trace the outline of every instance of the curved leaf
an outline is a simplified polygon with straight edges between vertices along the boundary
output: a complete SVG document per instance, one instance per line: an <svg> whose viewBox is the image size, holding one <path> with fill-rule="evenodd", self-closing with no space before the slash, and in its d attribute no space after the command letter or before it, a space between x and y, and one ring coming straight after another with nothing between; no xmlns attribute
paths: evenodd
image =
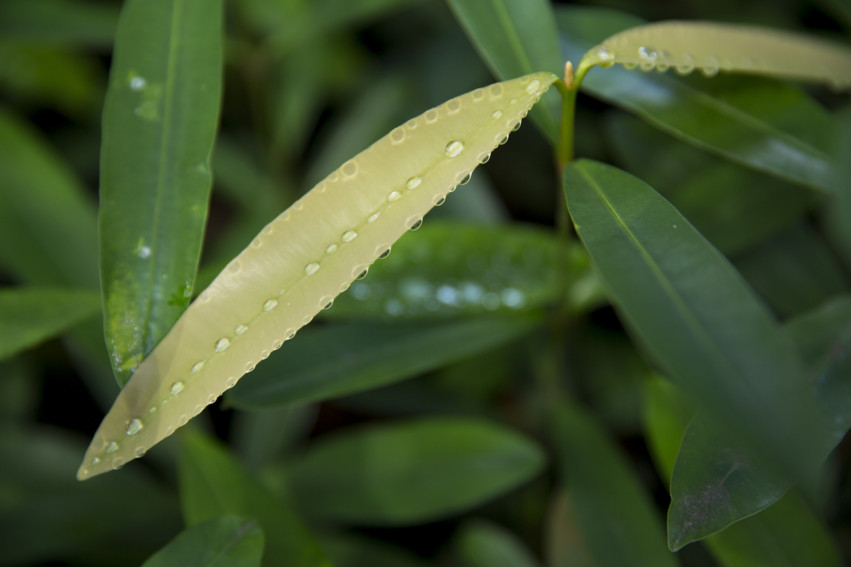
<svg viewBox="0 0 851 567"><path fill-rule="evenodd" d="M474 521L466 524L461 528L457 543L458 553L464 567L535 567L537 563L532 555L516 537L516 536L503 528L489 522L481 521Z"/></svg>
<svg viewBox="0 0 851 567"><path fill-rule="evenodd" d="M181 506L186 523L191 526L229 513L257 520L267 537L263 564L269 566L289 565L295 567L325 567L329 566L312 536L290 507L289 503L281 500L241 467L225 449L199 433L188 431L183 436L179 467Z"/></svg>
<svg viewBox="0 0 851 567"><path fill-rule="evenodd" d="M511 430L487 422L468 419L435 418L394 425L373 426L349 431L315 442L305 455L292 463L293 492L305 513L340 522L377 525L402 525L428 521L460 512L486 502L524 483L539 473L544 463L544 455L536 445Z"/></svg>
<svg viewBox="0 0 851 567"><path fill-rule="evenodd" d="M548 73L538 73L472 91L405 123L349 161L263 229L198 298L133 375L95 435L78 474L81 480L116 468L147 450L200 412L312 319L409 229L418 226L424 214L448 194L509 135L556 77Z"/></svg>
<svg viewBox="0 0 851 567"><path fill-rule="evenodd" d="M254 520L248 520L233 516L221 516L193 526L185 530L167 545L146 561L142 567L173 567L190 565L208 567L260 567L263 550L264 535Z"/></svg>
<svg viewBox="0 0 851 567"><path fill-rule="evenodd" d="M627 30L610 37L586 53L579 65L579 73L593 65L610 66L617 63L629 68L656 69L662 72L672 68L681 74L688 74L699 68L706 76L713 76L720 71L756 74L830 83L836 89L851 89L851 49L815 38L789 32L753 26L705 22L670 21L648 24Z"/></svg>
<svg viewBox="0 0 851 567"><path fill-rule="evenodd" d="M105 335L115 375L121 386L126 382L142 360L163 337L187 305L192 293L201 247L211 184L210 158L218 120L222 69L222 0L130 0L123 7L103 115L99 225L101 281L104 298Z"/></svg>
<svg viewBox="0 0 851 567"><path fill-rule="evenodd" d="M563 66L560 56L554 18L549 0L448 0L449 6L484 60L497 78L504 80L517 76L543 70L558 74L562 72ZM553 95L545 99L546 108L532 110L532 117L548 136L553 140L558 134L560 104L557 97Z"/></svg>
<svg viewBox="0 0 851 567"><path fill-rule="evenodd" d="M0 360L14 354L18 351L35 345L44 340L61 333L77 323L97 313L100 309L100 295L93 291L82 291L62 289L36 288L0 288Z"/></svg>
<svg viewBox="0 0 851 567"><path fill-rule="evenodd" d="M589 72L581 84L582 91L637 115L650 124L688 143L730 160L804 186L829 192L833 190L833 176L836 165L826 149L832 125L829 115L809 97L797 89L771 81L723 81L719 80L686 83L671 77L632 72L620 67ZM579 60L587 48L607 35L629 26L641 24L641 20L625 14L598 9L563 7L557 13L563 54L567 60Z"/></svg>
<svg viewBox="0 0 851 567"><path fill-rule="evenodd" d="M788 478L810 483L818 465L810 439L817 434L814 401L805 388L803 363L772 318L732 266L668 203L650 187L618 169L582 159L564 170L564 187L568 206L579 234L626 323L668 376L709 413L740 437L754 457L776 468Z"/></svg>
<svg viewBox="0 0 851 567"><path fill-rule="evenodd" d="M428 323L406 324L358 323L305 330L294 339L291 346L272 357L227 395L227 401L236 407L244 409L260 409L318 401L382 386L429 371L501 345L531 331L539 323L534 317L484 317L444 323Z"/></svg>

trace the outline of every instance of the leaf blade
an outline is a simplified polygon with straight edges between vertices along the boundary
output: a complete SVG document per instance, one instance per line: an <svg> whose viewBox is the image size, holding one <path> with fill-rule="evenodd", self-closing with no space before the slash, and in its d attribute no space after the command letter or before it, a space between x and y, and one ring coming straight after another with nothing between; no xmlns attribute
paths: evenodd
<svg viewBox="0 0 851 567"><path fill-rule="evenodd" d="M170 567L176 565L202 565L206 567L260 567L263 548L264 534L255 521L243 519L236 516L228 515L212 519L190 527L183 531L170 542L147 560L142 567Z"/></svg>
<svg viewBox="0 0 851 567"><path fill-rule="evenodd" d="M222 1L212 3L195 0L158 0L151 2L130 1L124 6L118 27L114 61L104 107L101 165L101 206L99 214L102 289L104 294L105 331L116 380L123 386L144 357L152 350L184 309L192 293L206 217L211 181L209 161L217 124L221 89L222 59Z"/></svg>

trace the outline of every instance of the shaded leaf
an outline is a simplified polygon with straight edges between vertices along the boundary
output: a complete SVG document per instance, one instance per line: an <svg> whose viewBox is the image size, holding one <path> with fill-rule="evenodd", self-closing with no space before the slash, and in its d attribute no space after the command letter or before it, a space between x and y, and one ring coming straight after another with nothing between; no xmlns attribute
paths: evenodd
<svg viewBox="0 0 851 567"><path fill-rule="evenodd" d="M304 511L311 515L340 522L377 525L403 525L423 522L455 514L495 498L536 476L543 467L544 457L540 449L529 440L508 429L488 422L468 419L433 418L398 424L353 429L314 442L305 455L292 463L293 494Z"/></svg>
<svg viewBox="0 0 851 567"><path fill-rule="evenodd" d="M538 564L531 554L515 536L503 528L489 522L481 521L473 521L462 526L457 537L458 554L464 567L534 567Z"/></svg>
<svg viewBox="0 0 851 567"><path fill-rule="evenodd" d="M348 534L322 537L322 545L335 567L426 567L426 561L415 556L404 550L380 541L370 539L360 536Z"/></svg>
<svg viewBox="0 0 851 567"><path fill-rule="evenodd" d="M261 364L247 380L243 381L227 395L228 402L242 409L257 409L302 404L371 389L414 376L494 348L531 331L539 322L537 318L515 317L482 317L444 323L391 324L371 323L356 323L303 330L294 340L292 344Z"/></svg>
<svg viewBox="0 0 851 567"><path fill-rule="evenodd" d="M63 332L77 323L97 313L100 308L100 296L97 292L46 288L0 288L0 359L8 357L23 349L31 347L45 340Z"/></svg>
<svg viewBox="0 0 851 567"><path fill-rule="evenodd" d="M4 242L14 242L14 246L0 246L0 265L5 273L24 283L46 285L68 284L81 287L97 288L96 216L93 203L86 195L78 179L36 132L0 107L0 170L4 171L0 186L0 239Z"/></svg>
<svg viewBox="0 0 851 567"><path fill-rule="evenodd" d="M832 128L829 115L801 90L772 81L722 81L715 79L694 85L663 75L651 75L619 68L590 71L581 84L582 90L602 100L635 114L652 125L686 142L730 160L804 186L831 192L835 165L826 149ZM587 49L610 34L641 22L637 18L597 9L562 7L557 13L563 57L577 62Z"/></svg>
<svg viewBox="0 0 851 567"><path fill-rule="evenodd" d="M537 71L545 70L560 75L563 69L558 47L556 27L551 7L547 0L492 0L485 2L478 0L449 0L449 5L471 41L497 78L504 80ZM545 107L532 110L531 116L551 139L556 139L558 129L559 101L555 93L545 98Z"/></svg>
<svg viewBox="0 0 851 567"><path fill-rule="evenodd" d="M123 385L143 359L163 337L187 305L192 294L204 230L211 182L210 157L218 120L222 69L222 0L135 0L125 3L117 31L115 53L104 107L103 122L99 224L101 279L104 299L106 339L117 381Z"/></svg>
<svg viewBox="0 0 851 567"><path fill-rule="evenodd" d="M267 535L263 564L270 566L286 565L312 567L329 564L323 557L314 539L287 503L278 498L234 461L227 451L199 433L188 431L183 436L183 447L179 463L181 505L186 523L191 526L225 514L232 514L257 520L263 533Z"/></svg>
<svg viewBox="0 0 851 567"><path fill-rule="evenodd" d="M0 3L0 36L31 40L45 44L85 45L109 48L112 44L119 15L117 6L113 4L70 0L5 0Z"/></svg>
<svg viewBox="0 0 851 567"><path fill-rule="evenodd" d="M839 165L835 173L834 184L836 196L826 203L826 210L828 234L838 251L842 254L846 267L851 266L851 181L851 139L851 105L838 112L836 119L838 124L833 153Z"/></svg>
<svg viewBox="0 0 851 567"><path fill-rule="evenodd" d="M167 545L146 561L142 567L187 567L191 566L218 567L260 567L263 550L264 534L255 521L227 515L202 522L186 529Z"/></svg>
<svg viewBox="0 0 851 567"><path fill-rule="evenodd" d="M816 434L814 405L804 389L804 365L775 322L730 264L665 200L644 183L615 168L582 159L564 170L564 185L568 206L578 233L587 248L625 322L667 375L709 413L738 435L753 454L791 478L812 480L816 468L810 439Z"/></svg>

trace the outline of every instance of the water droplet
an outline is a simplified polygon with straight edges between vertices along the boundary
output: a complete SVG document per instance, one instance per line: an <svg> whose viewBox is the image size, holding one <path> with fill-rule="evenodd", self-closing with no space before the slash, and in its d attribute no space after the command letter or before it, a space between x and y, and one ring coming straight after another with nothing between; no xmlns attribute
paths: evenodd
<svg viewBox="0 0 851 567"><path fill-rule="evenodd" d="M256 366L254 362L250 361L246 363L245 368L245 372L252 372L255 368Z"/></svg>
<svg viewBox="0 0 851 567"><path fill-rule="evenodd" d="M83 476L87 476L89 475L89 471L87 468L83 468L82 470L81 468L80 475Z"/></svg>
<svg viewBox="0 0 851 567"><path fill-rule="evenodd" d="M600 62L600 66L605 67L611 67L615 59L614 53L606 46L602 46L598 50L596 54Z"/></svg>
<svg viewBox="0 0 851 567"><path fill-rule="evenodd" d="M518 101L518 99L517 98L513 98L508 102L513 105L517 103Z"/></svg>
<svg viewBox="0 0 851 567"><path fill-rule="evenodd" d="M136 91L142 91L147 85L146 79L140 76L132 76L129 81L129 86L131 90Z"/></svg>
<svg viewBox="0 0 851 567"><path fill-rule="evenodd" d="M480 88L473 91L472 96L472 97L475 102L478 102L482 100L484 96L484 90Z"/></svg>
<svg viewBox="0 0 851 567"><path fill-rule="evenodd" d="M143 424L140 419L134 418L128 423L126 430L126 435L130 436L135 435L140 432L143 428Z"/></svg>
<svg viewBox="0 0 851 567"><path fill-rule="evenodd" d="M270 351L265 349L263 350L262 350L260 354L262 360L263 359L264 360L268 358L270 354Z"/></svg>
<svg viewBox="0 0 851 567"><path fill-rule="evenodd" d="M681 57L681 62L675 66L675 70L678 74L682 75L686 75L694 71L694 59L692 55L688 53L684 53Z"/></svg>
<svg viewBox="0 0 851 567"><path fill-rule="evenodd" d="M286 333L286 337L285 340L288 341L293 339L296 335L296 330L292 329L288 329Z"/></svg>
<svg viewBox="0 0 851 567"><path fill-rule="evenodd" d="M498 119L502 117L503 113L499 110L495 110L491 115L493 119Z"/></svg>
<svg viewBox="0 0 851 567"><path fill-rule="evenodd" d="M275 308L278 304L278 301L275 299L268 299L263 305L263 310L268 312Z"/></svg>
<svg viewBox="0 0 851 567"><path fill-rule="evenodd" d="M376 251L377 252L376 257L377 255L377 259L386 259L390 254L391 250L390 246L385 248L381 248Z"/></svg>
<svg viewBox="0 0 851 567"><path fill-rule="evenodd" d="M422 218L415 217L411 217L407 222L408 229L412 231L420 228L423 222Z"/></svg>
<svg viewBox="0 0 851 567"><path fill-rule="evenodd" d="M258 248L262 247L262 241L260 237L256 237L258 238L253 239L251 243L251 247L254 248Z"/></svg>
<svg viewBox="0 0 851 567"><path fill-rule="evenodd" d="M333 305L333 299L329 297L327 297L320 299L320 301L321 309L326 310L330 309Z"/></svg>
<svg viewBox="0 0 851 567"><path fill-rule="evenodd" d="M492 98L497 98L503 96L503 89L501 85L497 84L494 84L489 87L489 93Z"/></svg>
<svg viewBox="0 0 851 567"><path fill-rule="evenodd" d="M641 67L644 70L651 70L655 65L658 55L654 48L647 46L640 46L638 49L638 54L640 59L642 60Z"/></svg>
<svg viewBox="0 0 851 567"><path fill-rule="evenodd" d="M416 176L408 179L406 183L406 187L409 191L415 189L420 186L422 182L422 177Z"/></svg>
<svg viewBox="0 0 851 567"><path fill-rule="evenodd" d="M448 143L445 149L445 153L448 157L452 158L456 157L460 155L464 149L464 145L461 141L455 140Z"/></svg>
<svg viewBox="0 0 851 567"><path fill-rule="evenodd" d="M367 220L368 223L373 223L378 219L380 215L380 211L377 211L371 215Z"/></svg>
<svg viewBox="0 0 851 567"><path fill-rule="evenodd" d="M480 164L484 164L488 162L492 154L488 153L484 153L479 156L479 162Z"/></svg>
<svg viewBox="0 0 851 567"><path fill-rule="evenodd" d="M241 268L241 264L239 260L235 260L228 264L227 270L231 273L235 273L239 272Z"/></svg>
<svg viewBox="0 0 851 567"><path fill-rule="evenodd" d="M151 248L143 245L136 248L136 256L142 259L146 259L150 257L151 253Z"/></svg>
<svg viewBox="0 0 851 567"><path fill-rule="evenodd" d="M248 330L248 327L244 325L239 325L234 329L234 334L238 336L243 334L244 332Z"/></svg>
<svg viewBox="0 0 851 567"><path fill-rule="evenodd" d="M279 339L278 339L274 341L272 346L273 350L277 350L281 348L283 344L283 340Z"/></svg>
<svg viewBox="0 0 851 567"><path fill-rule="evenodd" d="M518 131L522 124L522 120L517 120L517 121L511 124L510 128L512 132Z"/></svg>
<svg viewBox="0 0 851 567"><path fill-rule="evenodd" d="M625 69L631 70L635 69L638 65L634 62L632 62L626 61L628 62L623 62L623 65Z"/></svg>
<svg viewBox="0 0 851 567"><path fill-rule="evenodd" d="M188 421L188 417L185 415L181 415L179 418L178 422L180 426L181 426L185 425Z"/></svg>
<svg viewBox="0 0 851 567"><path fill-rule="evenodd" d="M525 89L526 94L535 95L540 93L541 84L539 80L535 79L528 83Z"/></svg>
<svg viewBox="0 0 851 567"><path fill-rule="evenodd" d="M341 169L343 176L347 178L350 178L356 175L358 171L358 165L356 161L351 160L344 164Z"/></svg>
<svg viewBox="0 0 851 567"><path fill-rule="evenodd" d="M368 267L366 266L359 266L361 267L355 269L353 273L357 274L355 279L360 280L364 279L367 276L368 272Z"/></svg>
<svg viewBox="0 0 851 567"><path fill-rule="evenodd" d="M400 197L401 199L401 193L397 191L392 191L388 196L388 201L392 202L397 201Z"/></svg>
<svg viewBox="0 0 851 567"><path fill-rule="evenodd" d="M227 379L226 384L226 388L230 389L230 388L234 387L237 381L237 377L232 376Z"/></svg>
<svg viewBox="0 0 851 567"><path fill-rule="evenodd" d="M337 251L338 246L337 245L332 243L326 249L326 254L332 254Z"/></svg>
<svg viewBox="0 0 851 567"><path fill-rule="evenodd" d="M720 62L718 57L709 55L706 59L706 62L701 67L701 72L707 77L712 77L716 75L719 71Z"/></svg>
<svg viewBox="0 0 851 567"><path fill-rule="evenodd" d="M119 446L116 442L112 441L107 446L104 453L109 454L114 453L119 450Z"/></svg>
<svg viewBox="0 0 851 567"><path fill-rule="evenodd" d="M425 113L425 119L427 123L432 123L436 121L438 117L438 116L437 112L433 109Z"/></svg>
<svg viewBox="0 0 851 567"><path fill-rule="evenodd" d="M343 242L348 243L352 241L357 237L357 233L354 231L349 231L345 232L341 237Z"/></svg>
<svg viewBox="0 0 851 567"><path fill-rule="evenodd" d="M123 467L124 461L122 458L115 458L112 464L113 470L117 470L121 468L122 465Z"/></svg>
<svg viewBox="0 0 851 567"><path fill-rule="evenodd" d="M446 195L436 195L433 201L433 205L436 207L442 206L445 203L446 199Z"/></svg>
<svg viewBox="0 0 851 567"><path fill-rule="evenodd" d="M395 128L390 134L390 138L391 144L396 145L400 144L405 140L406 136L405 130L400 127Z"/></svg>
<svg viewBox="0 0 851 567"><path fill-rule="evenodd" d="M471 172L468 172L462 176L460 174L459 177L460 178L457 182L459 186L466 185L471 179Z"/></svg>
<svg viewBox="0 0 851 567"><path fill-rule="evenodd" d="M185 388L184 383L180 381L176 381L171 385L170 390L171 395L176 396L182 392Z"/></svg>
<svg viewBox="0 0 851 567"><path fill-rule="evenodd" d="M461 102L457 99L452 99L446 103L446 108L449 114L454 114L458 112L461 108Z"/></svg>
<svg viewBox="0 0 851 567"><path fill-rule="evenodd" d="M200 371L203 367L205 363L204 361L200 361L196 363L195 363L191 369L191 374L195 374Z"/></svg>
<svg viewBox="0 0 851 567"><path fill-rule="evenodd" d="M503 135L497 142L500 146L505 144L508 142L509 136L507 135Z"/></svg>
<svg viewBox="0 0 851 567"><path fill-rule="evenodd" d="M306 276L310 276L314 274L319 270L320 266L319 264L314 262L309 264L305 266L304 271Z"/></svg>
<svg viewBox="0 0 851 567"><path fill-rule="evenodd" d="M229 348L230 344L230 339L222 337L215 343L214 350L215 352L219 353L223 352Z"/></svg>
<svg viewBox="0 0 851 567"><path fill-rule="evenodd" d="M95 465L100 464L101 460L99 457L94 457L92 460L92 464Z"/></svg>
<svg viewBox="0 0 851 567"><path fill-rule="evenodd" d="M155 413L157 411L157 407L155 406L153 406L148 409L148 413L151 414Z"/></svg>
<svg viewBox="0 0 851 567"><path fill-rule="evenodd" d="M659 72L665 72L669 69L670 65L667 63L658 63L656 66L656 70Z"/></svg>
<svg viewBox="0 0 851 567"><path fill-rule="evenodd" d="M144 448L145 447L137 447L134 452L135 459L136 458L140 458L144 456L146 452Z"/></svg>

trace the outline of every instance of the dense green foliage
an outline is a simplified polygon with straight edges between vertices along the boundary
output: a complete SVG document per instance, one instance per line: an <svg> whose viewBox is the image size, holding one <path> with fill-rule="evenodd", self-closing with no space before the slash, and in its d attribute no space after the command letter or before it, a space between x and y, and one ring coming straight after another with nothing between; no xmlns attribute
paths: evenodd
<svg viewBox="0 0 851 567"><path fill-rule="evenodd" d="M127 468L80 483L73 478L92 433L124 384L189 304L261 228L334 169L406 120L459 94L535 71L555 71L617 32L657 19L711 19L776 27L849 44L851 13L842 2L716 2L677 7L605 1L582 7L542 0L316 0L3 0L0 14L0 564L7 565L426 566L838 566L851 561L848 451L843 439L851 424L851 112L847 92L770 77L594 67L575 90L551 88L511 140L344 294L211 408Z"/></svg>

